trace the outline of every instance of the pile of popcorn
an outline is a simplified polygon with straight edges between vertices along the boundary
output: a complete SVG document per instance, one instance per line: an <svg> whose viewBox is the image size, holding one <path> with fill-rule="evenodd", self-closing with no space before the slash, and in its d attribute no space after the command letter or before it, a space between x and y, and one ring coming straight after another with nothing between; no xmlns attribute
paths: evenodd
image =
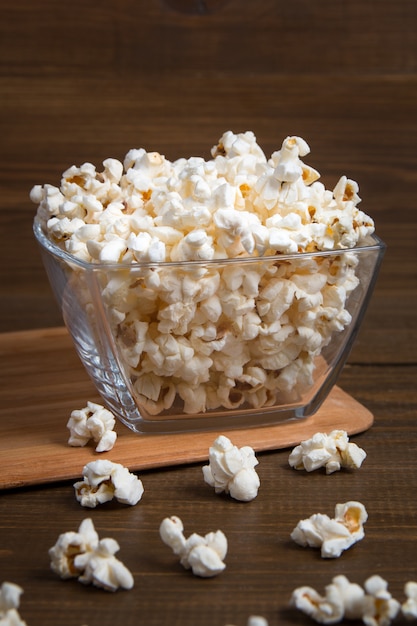
<svg viewBox="0 0 417 626"><path fill-rule="evenodd" d="M107 272L100 272L100 290L112 333L121 354L126 377L132 382L137 401L150 416L173 410L193 414L219 409L258 408L275 404L292 393L294 398L312 383L315 360L335 332L343 330L351 321L346 300L359 283L355 270L358 260L350 249L362 244L374 230L373 220L359 209L358 184L342 175L332 192L318 181L319 173L301 160L310 152L308 144L298 136L286 137L281 148L267 159L251 131L237 134L227 130L213 148L211 160L195 157L171 162L161 154L140 149L129 150L123 162L111 158L104 160L101 173L90 163L71 167L63 175L60 187L35 185L30 198L38 205L37 218L47 238L82 262L107 265ZM93 308L88 286L83 283L82 270L74 264L71 287L87 311ZM299 256L304 253L333 252L329 255Z"/></svg>

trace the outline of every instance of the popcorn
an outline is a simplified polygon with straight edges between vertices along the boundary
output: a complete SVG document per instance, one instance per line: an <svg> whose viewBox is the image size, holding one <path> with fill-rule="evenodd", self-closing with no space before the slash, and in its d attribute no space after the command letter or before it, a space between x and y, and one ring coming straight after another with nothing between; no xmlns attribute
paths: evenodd
<svg viewBox="0 0 417 626"><path fill-rule="evenodd" d="M49 555L51 559L51 569L62 578L65 579L73 577L77 577L82 574L82 570L75 561L77 556L86 552L91 553L98 543L98 535L95 530L92 520L87 517L80 525L78 532L71 531L61 534L56 543L49 551Z"/></svg>
<svg viewBox="0 0 417 626"><path fill-rule="evenodd" d="M375 575L367 579L364 585L366 592L364 607L364 613L362 617L364 623L368 626L388 626L397 615L400 608L400 603L392 597L388 590L388 584L381 576Z"/></svg>
<svg viewBox="0 0 417 626"><path fill-rule="evenodd" d="M227 553L227 540L222 531L210 532L203 537L195 533L186 539L183 534L184 527L180 518L173 516L163 520L160 526L160 535L163 542L167 545L172 548L173 552L180 557L180 563L186 569L191 569L194 575L202 577L212 577L221 573L226 567L223 561Z"/></svg>
<svg viewBox="0 0 417 626"><path fill-rule="evenodd" d="M298 544L304 547L308 546L312 547L321 548L321 556L324 558L336 558L340 556L342 552L364 537L363 525L366 521L368 516L365 508L360 502L350 501L343 504L337 504L335 508L335 518L331 519L327 515L319 513L313 515L309 518L300 521L291 533L291 538Z"/></svg>
<svg viewBox="0 0 417 626"><path fill-rule="evenodd" d="M268 626L268 624L267 620L263 617L254 615L249 617L247 626Z"/></svg>
<svg viewBox="0 0 417 626"><path fill-rule="evenodd" d="M298 470L305 469L308 473L322 467L326 467L326 474L330 474L344 467L351 469L356 469L361 467L362 463L366 457L366 452L354 443L350 443L346 431L340 430L334 430L328 434L322 433L317 433L307 440L303 441L293 449L289 456L289 465Z"/></svg>
<svg viewBox="0 0 417 626"><path fill-rule="evenodd" d="M258 616L254 615L249 617L247 622L247 626L268 626L268 623L266 619L261 616ZM232 625L228 625L226 626L230 626Z"/></svg>
<svg viewBox="0 0 417 626"><path fill-rule="evenodd" d="M83 469L83 481L79 481L74 484L76 498L83 506L94 508L99 504L102 504L115 498L123 504L136 505L142 497L144 490L142 482L136 475L129 472L129 470L120 464L112 462L108 460L98 460L86 464Z"/></svg>
<svg viewBox="0 0 417 626"><path fill-rule="evenodd" d="M3 626L26 626L26 622L22 620L17 610L19 608L20 600L20 596L23 592L23 589L19 586L13 583L7 582L3 582L0 588L0 624Z"/></svg>
<svg viewBox="0 0 417 626"><path fill-rule="evenodd" d="M214 487L217 494L222 492L229 493L232 498L242 501L249 501L253 499L257 496L260 480L254 468L258 463L253 449L249 446L245 446L239 449L225 436L218 436L209 450L209 464L202 468L204 479L210 486Z"/></svg>
<svg viewBox="0 0 417 626"><path fill-rule="evenodd" d="M120 548L118 543L114 539L108 538L100 540L91 519L85 518L80 526L78 532L69 531L60 535L55 545L49 549L49 555L51 559L51 569L59 576L64 579L75 577L81 582L85 584L91 583L108 591L115 591L120 587L130 590L135 583L130 572L114 555Z"/></svg>
<svg viewBox="0 0 417 626"><path fill-rule="evenodd" d="M120 361L136 402L147 415L159 415L165 412L194 414L226 408L259 409L275 404L296 402L312 382L318 356L336 334L351 323L347 300L358 284L355 252L336 253L362 244L374 230L373 220L356 207L360 201L357 184L343 175L331 192L318 180L319 173L301 160L309 153L309 146L301 137L286 137L280 149L267 159L251 131L237 134L227 130L212 149L209 161L196 156L171 162L159 153L132 148L122 161L105 159L101 173L90 163L70 167L62 176L60 187L35 185L29 196L38 206L37 216L46 235L59 247L85 262L131 269L123 274L100 272L100 290L112 337L121 354ZM88 286L74 264L70 287L81 301L93 328L96 324ZM335 256L313 256L306 260L298 253L335 251ZM73 439L82 441L88 436L83 426ZM241 261L239 268L227 262L232 258ZM263 371L254 379L254 367ZM294 255L281 262L282 254Z"/></svg>
<svg viewBox="0 0 417 626"><path fill-rule="evenodd" d="M417 619L417 582L410 581L405 584L404 591L408 599L403 603L401 607L402 613L407 619Z"/></svg>
<svg viewBox="0 0 417 626"><path fill-rule="evenodd" d="M99 541L92 553L79 555L76 559L78 567L84 568L82 573L77 579L84 584L91 584L109 591L114 591L121 587L125 589L131 589L134 585L133 577L130 572L114 555L120 548L118 542L110 538L106 538Z"/></svg>
<svg viewBox="0 0 417 626"><path fill-rule="evenodd" d="M115 425L115 418L111 412L98 404L88 401L87 406L80 410L71 411L71 415L67 423L67 427L70 431L70 436L68 441L69 445L82 447L86 445L91 438L97 443L96 449L97 453L112 450L118 435L113 429Z"/></svg>
<svg viewBox="0 0 417 626"><path fill-rule="evenodd" d="M341 621L345 618L355 620L361 619L366 626L388 626L398 613L400 605L387 590L387 582L379 576L372 576L365 581L364 589L355 583L351 583L344 575L339 575L333 578L332 583L325 588L325 595L322 596L312 588L307 586L299 587L292 592L291 604L321 624L333 624Z"/></svg>
<svg viewBox="0 0 417 626"><path fill-rule="evenodd" d="M312 588L308 586L302 586L293 591L291 599L291 604L296 608L309 616L317 622L323 624L333 624L341 621L344 616L344 608L342 598L337 594L333 595L330 586L326 587L326 595L322 596Z"/></svg>

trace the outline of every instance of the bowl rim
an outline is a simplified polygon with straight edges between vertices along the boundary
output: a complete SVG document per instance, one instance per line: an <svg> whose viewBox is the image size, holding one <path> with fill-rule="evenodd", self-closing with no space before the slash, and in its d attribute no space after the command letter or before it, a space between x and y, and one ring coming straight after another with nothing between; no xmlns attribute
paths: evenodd
<svg viewBox="0 0 417 626"><path fill-rule="evenodd" d="M68 264L77 266L87 271L109 271L133 269L147 269L177 267L192 267L228 265L239 263L249 264L265 262L290 261L320 257L344 255L350 253L360 253L368 251L384 253L386 245L375 233L370 234L362 244L348 248L336 248L328 250L322 250L311 252L300 252L262 256L228 257L205 260L172 261L154 262L119 262L115 263L91 262L80 259L61 248L48 238L43 229L41 219L36 215L33 222L33 231L36 239L41 247Z"/></svg>

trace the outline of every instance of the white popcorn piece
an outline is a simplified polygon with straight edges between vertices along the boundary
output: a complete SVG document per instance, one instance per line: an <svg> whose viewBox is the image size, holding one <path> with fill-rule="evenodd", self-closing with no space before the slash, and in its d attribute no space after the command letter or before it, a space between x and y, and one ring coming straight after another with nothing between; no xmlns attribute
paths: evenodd
<svg viewBox="0 0 417 626"><path fill-rule="evenodd" d="M87 518L81 522L78 532L70 531L61 534L58 539L55 545L49 549L49 555L51 559L51 569L62 578L65 579L73 577L77 577L82 574L82 570L75 565L75 559L78 555L92 552L98 544L98 536L91 519Z"/></svg>
<svg viewBox="0 0 417 626"><path fill-rule="evenodd" d="M413 581L408 581L405 585L404 590L407 600L402 604L401 609L402 613L408 620L417 619L417 582Z"/></svg>
<svg viewBox="0 0 417 626"><path fill-rule="evenodd" d="M68 441L69 445L81 447L86 445L92 438L97 445L96 452L104 452L112 449L117 439L117 433L113 430L115 425L115 417L109 410L98 404L88 401L86 407L80 410L73 410L67 423L67 427L70 431L70 436Z"/></svg>
<svg viewBox="0 0 417 626"><path fill-rule="evenodd" d="M308 586L302 586L293 591L291 599L291 605L304 613L319 623L324 624L335 624L342 620L344 615L342 599L337 596L333 597L331 594L322 596L315 590Z"/></svg>
<svg viewBox="0 0 417 626"><path fill-rule="evenodd" d="M338 575L333 578L331 584L326 587L326 596L329 602L335 604L341 602L343 609L343 618L350 619L356 620L361 618L364 612L365 592L363 588L356 583L351 583L345 575Z"/></svg>
<svg viewBox="0 0 417 626"><path fill-rule="evenodd" d="M24 590L18 585L5 581L7 582L3 582L0 588L0 616L4 616L9 610L18 608L20 603L20 597Z"/></svg>
<svg viewBox="0 0 417 626"><path fill-rule="evenodd" d="M183 533L184 528L181 519L176 516L172 516L163 520L160 526L160 535L163 542L170 547L176 555L180 557L180 563L186 569L191 569L194 575L202 577L212 577L219 574L227 567L223 561L227 553L227 540L223 532L219 530L206 534L204 537L194 533L186 539Z"/></svg>
<svg viewBox="0 0 417 626"><path fill-rule="evenodd" d="M249 617L247 622L247 626L268 626L268 622L264 617L256 615L253 615ZM231 625L225 625L228 626L233 626Z"/></svg>
<svg viewBox="0 0 417 626"><path fill-rule="evenodd" d="M254 615L249 617L247 626L268 626L268 622L264 617L256 615Z"/></svg>
<svg viewBox="0 0 417 626"><path fill-rule="evenodd" d="M6 581L1 584L0 591L0 626L26 626L26 622L22 620L17 609L19 608L20 602L20 597L24 590L18 585Z"/></svg>
<svg viewBox="0 0 417 626"><path fill-rule="evenodd" d="M297 399L312 382L316 358L334 335L352 322L347 308L349 296L358 285L355 253L327 259L319 257L300 263L297 253L346 250L362 243L374 230L373 220L356 207L360 200L357 184L343 175L332 191L318 181L319 173L301 160L309 153L309 146L301 137L287 136L268 161L251 131L237 134L227 130L212 149L210 161L199 157L183 158L172 162L159 153L132 148L122 161L105 159L101 173L90 163L70 167L62 176L60 187L35 185L30 195L45 234L57 245L84 262L143 268L143 263L187 263L187 267L154 268L137 278L102 277L102 295L113 338L121 354L121 363L143 409L152 415L179 410L192 415L220 408L259 408L288 400L288 393ZM236 270L226 263L218 268L210 267L211 260L252 258L254 263ZM74 269L72 288L87 306L91 297ZM174 354L166 353L159 343L170 333L181 347ZM74 445L82 445L88 433L79 424L73 438ZM264 381L252 385L250 372L256 367L262 369ZM259 257L277 255L277 264L264 265ZM108 432L100 445L107 450L113 443ZM279 264L281 253L293 253L295 258ZM196 261L208 261L206 266L191 267ZM358 463L357 456L345 462ZM96 323L91 312L91 325Z"/></svg>
<svg viewBox="0 0 417 626"><path fill-rule="evenodd" d="M97 460L86 464L83 469L83 480L75 482L74 486L76 498L82 505L91 508L95 508L98 504L102 504L116 498L119 502L133 506L139 502L144 492L142 481L134 474L122 465L108 460Z"/></svg>
<svg viewBox="0 0 417 626"><path fill-rule="evenodd" d="M75 566L84 572L77 579L84 584L91 584L109 591L115 591L120 587L126 589L131 589L134 585L134 580L132 575L128 568L113 555L120 549L118 542L110 538L106 538L99 541L97 545L91 553L80 554L75 557Z"/></svg>
<svg viewBox="0 0 417 626"><path fill-rule="evenodd" d="M81 523L78 532L69 531L60 535L55 545L49 549L49 555L51 559L51 569L64 580L75 576L81 582L85 584L91 583L108 591L115 591L119 588L130 589L134 586L134 580L129 570L114 555L120 548L118 543L114 539L108 538L100 539L90 518L86 518Z"/></svg>
<svg viewBox="0 0 417 626"><path fill-rule="evenodd" d="M218 436L209 450L209 464L202 468L204 479L209 485L215 488L216 493L224 492L229 493L232 498L242 501L248 501L252 500L257 496L260 483L260 479L254 468L258 463L253 449L249 446L245 446L239 449L225 435Z"/></svg>
<svg viewBox="0 0 417 626"><path fill-rule="evenodd" d="M364 602L364 611L362 617L363 622L367 626L389 626L391 622L399 613L401 606L399 602L393 598L388 590L388 584L383 578L378 575L374 575L367 579L364 584L366 594Z"/></svg>
<svg viewBox="0 0 417 626"><path fill-rule="evenodd" d="M332 583L325 587L325 594L322 596L315 590L309 586L305 586L295 589L292 594L291 601L292 605L306 614L319 623L328 624L333 624L341 621L345 618L355 620L361 619L364 615L366 602L366 595L364 589L359 585L355 583L351 583L345 575L338 575L332 579Z"/></svg>
<svg viewBox="0 0 417 626"><path fill-rule="evenodd" d="M317 513L306 519L300 521L291 533L291 538L298 544L304 547L308 546L310 547L321 548L321 556L324 558L338 558L342 553L364 537L364 532L363 525L367 520L368 516L364 505L356 501L350 501L343 504L337 504L335 508L335 517L332 519L325 514Z"/></svg>
<svg viewBox="0 0 417 626"><path fill-rule="evenodd" d="M326 474L330 474L343 468L356 469L360 468L366 456L366 452L354 443L350 442L346 431L340 430L333 430L329 434L323 433L316 433L309 439L303 441L293 449L289 456L289 465L298 470L305 469L308 473L322 467L326 468Z"/></svg>

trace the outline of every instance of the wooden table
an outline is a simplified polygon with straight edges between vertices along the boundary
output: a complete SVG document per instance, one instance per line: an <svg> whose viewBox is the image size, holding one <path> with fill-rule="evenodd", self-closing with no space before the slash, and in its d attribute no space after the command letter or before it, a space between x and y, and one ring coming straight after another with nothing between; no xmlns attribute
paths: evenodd
<svg viewBox="0 0 417 626"><path fill-rule="evenodd" d="M320 591L339 573L361 584L373 573L385 577L394 596L404 601L403 584L417 578L417 361L417 228L416 211L417 165L417 4L410 0L372 2L297 1L285 4L272 0L256 3L240 0L196 2L190 1L77 0L69 5L48 0L1 0L0 40L2 44L0 117L2 144L0 151L0 301L2 421L29 417L32 403L54 412L64 425L67 414L95 393L79 371L75 388L61 378L59 388L50 384L54 374L78 368L70 348L57 355L55 368L41 349L36 355L38 371L33 375L33 359L21 358L21 377L16 374L12 337L20 347L25 332L62 325L30 229L35 208L28 200L29 189L36 183L58 183L61 172L73 163L92 162L98 166L108 156L120 158L133 146L161 151L170 159L196 154L208 157L210 148L225 130L253 130L267 155L279 147L286 134L300 134L312 147L308 162L322 173L323 183L331 189L342 173L358 181L364 209L375 218L377 232L388 246L378 283L360 335L337 384L374 414L374 425L352 439L368 452L362 469L332 474L295 472L288 465L289 448L258 453L261 488L255 501L243 504L215 494L202 482L201 461L140 471L146 494L135 508L112 503L90 511L81 508L73 496L72 479L0 491L0 583L8 579L24 588L19 612L29 626L104 626L112 624L159 626L245 626L249 615L263 615L271 626L311 623L288 605L292 590L308 584ZM112 536L122 546L118 555L134 574L135 589L113 594L57 578L49 568L48 550L62 531L75 530L86 516L91 516L101 537ZM316 550L297 547L288 537L296 522L318 511L332 515L336 503L354 499L364 503L369 513L365 539L335 560L322 560ZM186 534L222 529L230 542L225 573L204 581L185 571L159 537L158 528L163 517L174 514L183 518Z"/></svg>

